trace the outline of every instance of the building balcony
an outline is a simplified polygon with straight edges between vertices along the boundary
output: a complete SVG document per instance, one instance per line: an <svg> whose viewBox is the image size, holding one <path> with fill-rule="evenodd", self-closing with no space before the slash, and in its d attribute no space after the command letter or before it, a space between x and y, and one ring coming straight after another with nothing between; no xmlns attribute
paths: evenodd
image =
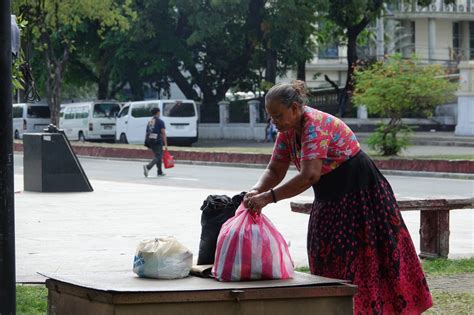
<svg viewBox="0 0 474 315"><path fill-rule="evenodd" d="M453 4L445 4L443 0L432 1L430 5L424 7L417 4L417 2L411 3L405 3L405 1L399 1L395 4L387 6L387 15L384 17L401 20L404 19L431 18L468 21L474 21L474 0L460 0Z"/></svg>

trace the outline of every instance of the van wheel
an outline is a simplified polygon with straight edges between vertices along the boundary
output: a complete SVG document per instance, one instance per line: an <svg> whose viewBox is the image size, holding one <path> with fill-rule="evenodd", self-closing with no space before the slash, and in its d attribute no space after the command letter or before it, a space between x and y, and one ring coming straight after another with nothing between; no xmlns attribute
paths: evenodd
<svg viewBox="0 0 474 315"><path fill-rule="evenodd" d="M126 144L128 144L128 141L126 136L123 132L120 136L119 141L119 143Z"/></svg>
<svg viewBox="0 0 474 315"><path fill-rule="evenodd" d="M14 139L20 139L19 131L17 130L15 130L14 135Z"/></svg>
<svg viewBox="0 0 474 315"><path fill-rule="evenodd" d="M82 131L80 131L78 135L78 140L81 142L85 142L86 140L84 135Z"/></svg>

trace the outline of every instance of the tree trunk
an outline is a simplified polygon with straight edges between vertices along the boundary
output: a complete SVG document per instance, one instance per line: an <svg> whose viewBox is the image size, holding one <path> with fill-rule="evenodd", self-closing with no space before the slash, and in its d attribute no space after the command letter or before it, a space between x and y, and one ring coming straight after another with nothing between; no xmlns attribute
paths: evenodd
<svg viewBox="0 0 474 315"><path fill-rule="evenodd" d="M61 58L55 58L53 50L49 45L45 52L48 72L48 76L46 84L46 88L48 104L50 108L51 114L51 123L57 126L59 125L59 114L61 102L62 84L63 75L65 68L69 55L67 48L63 48L63 54Z"/></svg>
<svg viewBox="0 0 474 315"><path fill-rule="evenodd" d="M297 79L299 80L306 81L306 70L305 65L306 67L306 61L304 60L299 60L297 64Z"/></svg>
<svg viewBox="0 0 474 315"><path fill-rule="evenodd" d="M45 55L47 72L46 81L46 96L48 105L50 109L51 115L51 123L55 125L57 125L57 121L52 117L54 116L53 109L53 101L52 94L53 96L52 85L53 78L52 74L53 72L52 70L54 67L52 63L52 60L50 60L49 55L47 50L45 50Z"/></svg>
<svg viewBox="0 0 474 315"><path fill-rule="evenodd" d="M356 44L358 33L353 29L349 29L347 33L348 38L347 55L348 68L347 75L346 86L345 84L346 91L351 91L352 93L353 87L353 77L354 67L357 61L357 48Z"/></svg>
<svg viewBox="0 0 474 315"><path fill-rule="evenodd" d="M277 52L271 48L267 48L266 53L265 51L266 66L265 77L265 81L275 84L276 80L277 62Z"/></svg>
<svg viewBox="0 0 474 315"><path fill-rule="evenodd" d="M110 80L110 76L112 67L111 64L113 61L113 57L115 53L115 49L111 48L107 49L103 49L99 49L100 57L97 67L98 98L100 100L104 100L108 98L110 89L109 84Z"/></svg>
<svg viewBox="0 0 474 315"><path fill-rule="evenodd" d="M55 67L55 74L53 80L53 87L52 104L50 104L51 110L51 115L52 123L56 125L57 127L59 124L59 114L61 101L62 81L62 69L63 63L59 60Z"/></svg>
<svg viewBox="0 0 474 315"><path fill-rule="evenodd" d="M194 89L193 87L184 76L181 72L177 65L172 65L174 66L171 66L169 70L170 70L169 74L170 76L180 89L182 92L186 97L188 99L198 100L199 98L198 94L197 93Z"/></svg>
<svg viewBox="0 0 474 315"><path fill-rule="evenodd" d="M127 81L123 81L121 82L120 82L114 86L112 88L110 91L108 97L107 95L107 99L114 99L117 93L125 86L126 82Z"/></svg>
<svg viewBox="0 0 474 315"><path fill-rule="evenodd" d="M218 101L221 101L210 91L204 91L203 93L202 106L213 106L213 105L217 106Z"/></svg>
<svg viewBox="0 0 474 315"><path fill-rule="evenodd" d="M98 95L97 95L99 100L106 100L109 94L109 74L111 74L107 71L100 71L98 75L99 76L98 81Z"/></svg>
<svg viewBox="0 0 474 315"><path fill-rule="evenodd" d="M143 82L139 77L139 76L134 73L130 75L129 76L129 81L132 97L132 101L140 101L144 99L144 95Z"/></svg>

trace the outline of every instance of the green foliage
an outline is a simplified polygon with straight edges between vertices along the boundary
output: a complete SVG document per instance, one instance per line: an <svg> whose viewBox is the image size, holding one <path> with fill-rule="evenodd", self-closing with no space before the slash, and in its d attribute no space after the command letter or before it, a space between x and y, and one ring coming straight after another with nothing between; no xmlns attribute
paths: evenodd
<svg viewBox="0 0 474 315"><path fill-rule="evenodd" d="M370 113L379 114L384 117L388 117L398 119L409 113L420 113L426 116L430 116L435 106L441 104L452 95L456 88L456 85L442 78L444 74L444 69L439 65L421 65L415 57L408 59L403 59L398 55L394 55L387 60L378 62L374 64L365 70L357 67L355 75L357 83L354 98L355 103L359 105L365 105Z"/></svg>
<svg viewBox="0 0 474 315"><path fill-rule="evenodd" d="M54 80L63 82L74 97L71 87L77 87L79 92L92 84L98 86L98 97L115 97L128 82L134 99L142 99L145 84L155 90L166 93L169 89L170 82L176 82L187 98L204 99L204 103L214 104L225 96L228 90L237 86L239 90L256 92L260 90L267 61L267 49L274 50L277 57L275 74L282 75L287 69L311 58L314 48L313 38L315 15L315 5L313 1L221 0L194 1L176 0L115 0L97 1L47 0L40 2L33 0L17 0L13 9L27 16L31 26L28 30L34 43L36 61L39 55L47 64L35 64L35 72L41 67L42 73L34 73L49 94L55 94L62 89L51 89ZM57 74L62 75L61 79L52 79ZM201 93L196 92L198 87Z"/></svg>
<svg viewBox="0 0 474 315"><path fill-rule="evenodd" d="M474 273L474 257L469 258L459 259L446 259L424 260L422 264L424 272L429 275L434 275L438 276L443 275L453 275L463 273Z"/></svg>
<svg viewBox="0 0 474 315"><path fill-rule="evenodd" d="M12 75L13 93L17 90L21 89L24 85L24 81L23 76L21 70L21 66L24 62L23 55L24 54L20 53L18 58L15 59L12 66Z"/></svg>
<svg viewBox="0 0 474 315"><path fill-rule="evenodd" d="M69 65L71 53L76 49L76 34L86 21L98 24L97 33L101 36L107 29L116 30L127 29L129 25L129 19L134 13L130 8L131 0L105 0L101 1L91 0L76 1L72 0L18 0L13 3L13 12L29 22L25 34L28 39L35 50L43 55L43 66L47 99L52 113L52 122L57 125L61 99L61 89L65 73Z"/></svg>
<svg viewBox="0 0 474 315"><path fill-rule="evenodd" d="M356 86L353 100L357 106L365 105L370 113L391 119L389 123L381 126L371 138L369 144L376 148L384 155L392 155L398 153L407 143L406 137L397 138L397 133L407 131L401 119L408 114L418 113L429 117L432 113L435 106L441 104L450 98L456 89L456 85L443 78L444 71L440 65L421 65L415 57L407 60L402 59L398 54L384 61L377 62L366 69L360 67L355 70Z"/></svg>
<svg viewBox="0 0 474 315"><path fill-rule="evenodd" d="M294 66L300 60L306 61L312 59L316 44L312 35L316 32L315 24L317 20L316 9L316 5L314 1L281 1L269 1L270 4L266 6L262 24L263 34L263 43L265 49L271 48L277 51L278 59L279 74L284 74L289 66Z"/></svg>
<svg viewBox="0 0 474 315"><path fill-rule="evenodd" d="M381 124L376 130L375 132L368 137L367 142L370 148L380 153L385 156L395 155L405 148L410 144L409 136L411 129L406 126Z"/></svg>
<svg viewBox="0 0 474 315"><path fill-rule="evenodd" d="M443 291L441 292L437 291L432 292L433 302L434 306L422 314L430 315L447 314L457 314L462 315L473 314L474 310L474 295L470 293L463 293L449 292Z"/></svg>
<svg viewBox="0 0 474 315"><path fill-rule="evenodd" d="M21 315L40 314L47 314L47 289L43 286L36 286L16 285L16 302L17 314Z"/></svg>
<svg viewBox="0 0 474 315"><path fill-rule="evenodd" d="M14 59L12 67L12 77L13 93L15 93L15 90L19 90L22 89L25 83L21 69L21 66L25 63L23 50L20 50L16 59ZM21 32L24 30L27 25L27 21L24 21L21 17L17 17L17 24L20 31Z"/></svg>
<svg viewBox="0 0 474 315"><path fill-rule="evenodd" d="M295 271L306 273L310 273L310 270L308 266L301 266L303 267L299 267L295 268Z"/></svg>
<svg viewBox="0 0 474 315"><path fill-rule="evenodd" d="M311 38L314 28L311 22L315 20L313 1L217 0L211 1L161 0L157 1L143 0L134 2L134 10L140 13L140 18L133 28L130 44L125 47L124 59L129 60L126 71L121 72L123 77L130 77L130 63L134 64L139 71L138 78L145 82L151 82L158 87L166 87L167 82L174 80L186 97L203 101L203 106L214 105L225 97L225 93L230 89L237 87L242 91L251 91L256 92L261 89L262 74L267 64L268 51L271 50L277 58L276 73L281 74L301 60L307 60L312 57L313 43ZM201 94L196 94L196 87L200 90Z"/></svg>
<svg viewBox="0 0 474 315"><path fill-rule="evenodd" d="M348 66L346 87L348 91L353 91L353 73L354 65L358 62L357 49L357 45L363 44L368 38L371 35L365 30L367 26L375 21L383 12L385 4L400 2L393 0L386 1L378 0L321 0L317 2L317 11L320 17L324 17L324 24L328 24L328 27L322 29L322 33L318 38L318 44L325 44L337 42L343 42L347 44L347 56ZM417 3L422 6L428 6L433 0L418 0ZM453 0L445 0L444 3L453 3ZM413 3L414 1L408 0L404 3ZM358 38L362 34L364 38Z"/></svg>

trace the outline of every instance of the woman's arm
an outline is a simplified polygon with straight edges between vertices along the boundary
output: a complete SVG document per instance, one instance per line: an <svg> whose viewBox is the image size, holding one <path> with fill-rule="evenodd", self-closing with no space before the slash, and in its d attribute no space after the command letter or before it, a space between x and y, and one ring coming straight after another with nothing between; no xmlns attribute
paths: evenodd
<svg viewBox="0 0 474 315"><path fill-rule="evenodd" d="M322 164L323 160L319 159L311 160L301 161L301 171L288 182L274 189L274 194L277 201L293 197L303 192L320 180ZM262 208L273 201L273 196L269 190L271 187L261 185L266 190L259 190L259 194L252 195L247 202L248 207L251 211L260 212Z"/></svg>
<svg viewBox="0 0 474 315"><path fill-rule="evenodd" d="M258 181L250 190L244 197L244 205L249 208L248 202L249 198L253 196L257 195L274 187L282 181L286 174L289 167L289 162L280 162L271 160L267 166L265 170Z"/></svg>
<svg viewBox="0 0 474 315"><path fill-rule="evenodd" d="M273 190L278 201L279 200L290 198L300 194L315 184L320 181L322 164L323 160L319 159L314 159L316 160L301 161L301 170L299 174L294 177L289 181L283 185Z"/></svg>
<svg viewBox="0 0 474 315"><path fill-rule="evenodd" d="M256 184L252 188L251 190L257 190L258 192L262 192L274 187L282 181L286 174L289 167L289 162L280 162L272 160L267 166L267 167Z"/></svg>

